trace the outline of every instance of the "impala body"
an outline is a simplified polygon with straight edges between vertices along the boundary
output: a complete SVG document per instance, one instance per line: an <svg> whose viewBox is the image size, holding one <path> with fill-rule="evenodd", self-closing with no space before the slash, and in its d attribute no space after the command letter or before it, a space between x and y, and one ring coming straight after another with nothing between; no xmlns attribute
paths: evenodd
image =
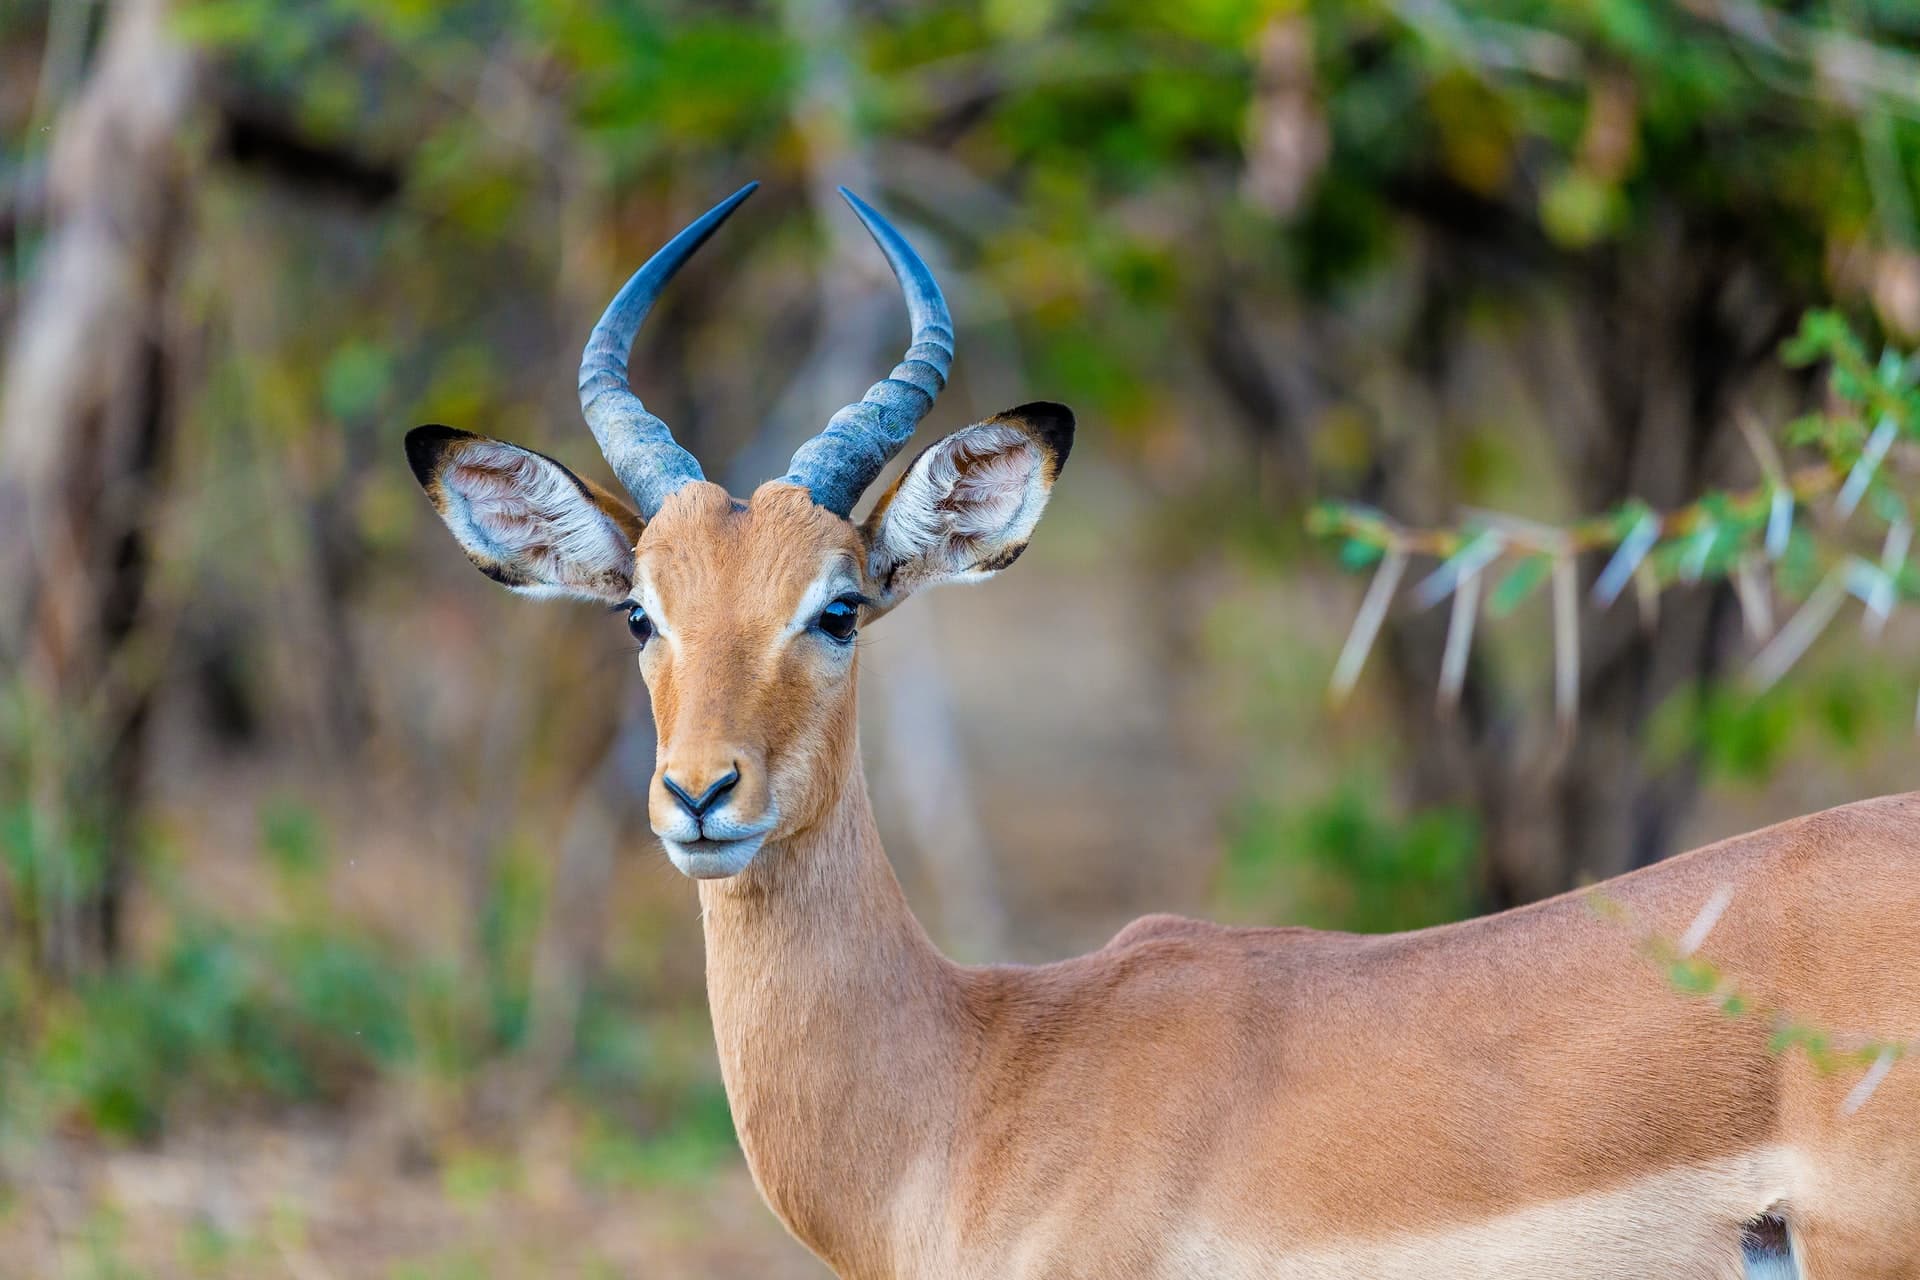
<svg viewBox="0 0 1920 1280"><path fill-rule="evenodd" d="M952 434L921 453L858 525L850 508L933 403L951 360L951 328L937 286L903 237L849 196L896 271L914 324L907 359L796 454L791 472L740 501L710 482L626 385L626 351L660 287L752 188L692 224L628 282L596 329L581 370L582 408L637 511L538 453L440 426L409 433L409 461L449 528L484 573L523 593L594 599L625 614L653 700L660 744L649 817L675 865L700 882L713 1025L736 1127L759 1189L792 1232L845 1277L1676 1277L1920 1275L1920 1070L1851 1062L1830 1073L1768 1042L1789 1021L1906 1045L1920 1035L1920 795L1854 805L1709 847L1587 891L1478 921L1378 938L1146 917L1092 955L1042 967L960 967L939 955L907 907L874 828L856 736L856 634L923 585L986 578L1019 556L1072 446L1073 415L1053 403L1027 404ZM1718 976L1717 1000L1681 991L1647 952L1662 937Z"/></svg>

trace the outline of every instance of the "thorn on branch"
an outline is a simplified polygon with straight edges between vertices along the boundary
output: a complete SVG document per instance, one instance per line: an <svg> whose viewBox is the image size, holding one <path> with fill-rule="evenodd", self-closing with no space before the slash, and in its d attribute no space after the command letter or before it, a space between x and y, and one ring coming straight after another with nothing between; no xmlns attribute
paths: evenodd
<svg viewBox="0 0 1920 1280"><path fill-rule="evenodd" d="M1822 460L1791 472L1751 411L1741 406L1734 417L1763 473L1763 484L1739 491L1711 491L1682 507L1658 511L1636 501L1559 526L1469 507L1453 527L1407 528L1376 509L1355 503L1323 502L1308 520L1314 534L1340 540L1342 561L1353 568L1380 563L1333 673L1329 692L1336 703L1352 690L1413 557L1430 557L1439 562L1409 593L1416 609L1454 598L1442 655L1438 701L1442 715L1454 709L1462 691L1480 606L1499 619L1550 581L1554 633L1553 676L1556 717L1564 733L1573 726L1580 692L1578 557L1591 550L1609 553L1589 592L1593 605L1607 610L1633 585L1644 630L1656 628L1664 587L1725 576L1736 594L1746 629L1760 648L1750 667L1751 682L1764 692L1793 667L1830 625L1850 593L1864 602L1863 631L1877 637L1902 599L1920 595L1920 578L1911 565L1914 535L1908 492L1882 480L1895 470L1909 482L1920 469L1920 400L1909 388L1920 379L1920 359L1886 351L1875 366L1837 313L1809 312L1784 354L1790 365L1831 362L1833 393L1845 408L1796 421L1790 439L1820 447ZM1868 496L1886 529L1877 560L1831 544L1847 534L1838 527ZM1776 626L1776 591L1798 592L1817 575L1814 589L1783 626ZM1795 522L1799 511L1830 508L1841 519Z"/></svg>
<svg viewBox="0 0 1920 1280"><path fill-rule="evenodd" d="M1878 566L1872 570L1872 581L1867 594L1862 598L1867 607L1862 622L1863 634L1870 640L1877 639L1882 633L1896 601L1898 576L1906 562L1913 532L1911 523L1903 517L1894 521L1888 528Z"/></svg>
<svg viewBox="0 0 1920 1280"><path fill-rule="evenodd" d="M1848 519L1869 487L1878 469L1897 438L1899 427L1891 415L1885 415L1880 419L1848 476L1835 502L1835 514L1842 521Z"/></svg>
<svg viewBox="0 0 1920 1280"><path fill-rule="evenodd" d="M1570 734L1577 720L1580 671L1580 641L1578 625L1578 591L1576 563L1569 547L1554 560L1552 577L1553 605L1555 625L1555 699L1557 720L1563 734Z"/></svg>
<svg viewBox="0 0 1920 1280"><path fill-rule="evenodd" d="M1766 553L1769 559L1777 561L1784 556L1788 547L1793 526L1793 518L1796 503L1791 490L1783 486L1774 488L1770 497L1770 508L1765 540Z"/></svg>
<svg viewBox="0 0 1920 1280"><path fill-rule="evenodd" d="M1475 567L1461 577L1454 592L1453 603L1443 655L1437 698L1439 711L1444 716L1450 715L1457 708L1464 681L1477 616L1480 581L1480 567Z"/></svg>
<svg viewBox="0 0 1920 1280"><path fill-rule="evenodd" d="M1384 555L1364 597L1361 607L1338 659L1330 685L1330 697L1336 705L1344 701L1355 685L1403 576L1408 560L1407 553L1397 548L1390 548Z"/></svg>
<svg viewBox="0 0 1920 1280"><path fill-rule="evenodd" d="M1846 1095L1841 1108L1842 1114L1850 1115L1858 1111L1868 1100L1890 1071L1898 1055L1892 1045L1883 1048L1862 1080Z"/></svg>
<svg viewBox="0 0 1920 1280"><path fill-rule="evenodd" d="M1635 574L1658 541L1662 522L1653 512L1645 512L1632 527L1595 583L1592 594L1594 602L1603 609L1611 605Z"/></svg>
<svg viewBox="0 0 1920 1280"><path fill-rule="evenodd" d="M1677 950L1681 958L1690 957L1699 950L1732 901L1734 892L1730 885L1722 885L1715 890L1678 941Z"/></svg>
<svg viewBox="0 0 1920 1280"><path fill-rule="evenodd" d="M1773 635L1774 625L1771 595L1756 556L1748 555L1737 560L1732 573L1732 579L1736 595L1749 636L1757 642L1764 642Z"/></svg>
<svg viewBox="0 0 1920 1280"><path fill-rule="evenodd" d="M1709 516L1703 516L1694 532L1687 541L1685 554L1681 566L1681 580L1688 584L1698 583L1705 573L1720 535L1719 523Z"/></svg>
<svg viewBox="0 0 1920 1280"><path fill-rule="evenodd" d="M1504 538L1490 530L1483 530L1472 538L1414 589L1413 598L1416 608L1425 609L1447 598L1471 579L1476 579L1482 570L1498 558L1505 546Z"/></svg>
<svg viewBox="0 0 1920 1280"><path fill-rule="evenodd" d="M1847 566L1840 566L1827 575L1802 607L1755 659L1750 670L1750 676L1757 692L1765 692L1787 673L1832 621L1847 596L1849 587Z"/></svg>

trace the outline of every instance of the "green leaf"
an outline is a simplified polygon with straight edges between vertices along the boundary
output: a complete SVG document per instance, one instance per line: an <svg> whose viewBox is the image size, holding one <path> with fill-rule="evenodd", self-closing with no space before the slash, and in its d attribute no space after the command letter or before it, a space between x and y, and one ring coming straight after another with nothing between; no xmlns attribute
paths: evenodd
<svg viewBox="0 0 1920 1280"><path fill-rule="evenodd" d="M1518 562L1505 574L1489 596L1487 606L1489 613L1497 617L1507 616L1551 576L1552 558L1542 555L1529 557Z"/></svg>
<svg viewBox="0 0 1920 1280"><path fill-rule="evenodd" d="M1540 210L1542 225L1550 236L1561 245L1575 249L1586 248L1604 239L1619 227L1625 217L1625 204L1617 187L1576 169L1570 169L1549 180L1541 193Z"/></svg>
<svg viewBox="0 0 1920 1280"><path fill-rule="evenodd" d="M371 413L384 402L391 380L391 357L387 351L364 341L352 340L340 347L328 361L323 377L323 400L330 414L339 419L354 418Z"/></svg>
<svg viewBox="0 0 1920 1280"><path fill-rule="evenodd" d="M1379 561L1384 554L1383 549L1377 545L1356 539L1348 539L1342 546L1338 556L1343 567L1354 570L1363 569Z"/></svg>

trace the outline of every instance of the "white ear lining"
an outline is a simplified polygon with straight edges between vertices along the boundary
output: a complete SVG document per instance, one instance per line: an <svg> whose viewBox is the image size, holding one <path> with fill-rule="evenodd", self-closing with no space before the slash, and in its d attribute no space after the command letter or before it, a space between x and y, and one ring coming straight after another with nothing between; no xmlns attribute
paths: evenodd
<svg viewBox="0 0 1920 1280"><path fill-rule="evenodd" d="M630 573L634 551L625 534L564 469L537 454L501 442L478 439L449 460L440 477L440 489L447 502L446 521L476 557L519 568L533 579L506 581L508 585L528 595L602 597L608 576Z"/></svg>
<svg viewBox="0 0 1920 1280"><path fill-rule="evenodd" d="M455 477L455 492L461 493L477 521L499 528L496 536L509 537L524 532L531 523L547 534L555 555L568 560L598 560L610 552L631 556L633 550L619 529L567 473L538 456L505 446L474 446L449 467ZM481 455L469 463L466 456Z"/></svg>
<svg viewBox="0 0 1920 1280"><path fill-rule="evenodd" d="M981 580L995 571L975 567L1007 547L1023 544L1042 514L1049 492L1041 450L1027 434L1013 427L988 422L964 429L928 449L913 463L883 512L873 542L870 566L876 578L913 563L913 582Z"/></svg>

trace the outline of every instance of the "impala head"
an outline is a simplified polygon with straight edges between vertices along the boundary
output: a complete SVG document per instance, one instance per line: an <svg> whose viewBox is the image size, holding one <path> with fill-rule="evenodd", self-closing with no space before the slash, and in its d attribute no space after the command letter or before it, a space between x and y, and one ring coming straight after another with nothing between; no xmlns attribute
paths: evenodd
<svg viewBox="0 0 1920 1280"><path fill-rule="evenodd" d="M522 594L592 600L618 612L639 646L639 665L652 695L659 747L649 794L650 823L681 872L706 879L744 871L764 843L805 829L824 817L855 762L855 640L859 632L914 591L939 581L979 581L1008 565L1022 552L1072 444L1073 414L1051 402L1024 405L952 434L922 452L859 526L849 519L854 502L905 443L944 385L952 354L952 327L938 286L910 244L876 212L844 189L843 194L886 255L906 297L914 336L903 362L796 452L786 476L765 483L743 502L711 482L629 387L625 363L638 328L665 283L752 190L750 184L685 229L636 273L609 305L586 347L579 380L583 414L637 510L547 456L508 443L438 425L417 427L406 437L410 465L445 523L482 573Z"/></svg>

